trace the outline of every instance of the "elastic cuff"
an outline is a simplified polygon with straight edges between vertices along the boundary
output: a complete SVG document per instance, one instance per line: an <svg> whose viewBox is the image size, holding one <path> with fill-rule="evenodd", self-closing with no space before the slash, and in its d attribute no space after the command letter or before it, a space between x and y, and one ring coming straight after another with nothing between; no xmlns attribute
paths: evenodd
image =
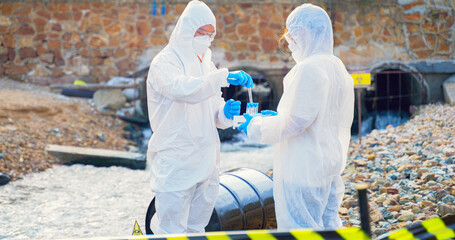
<svg viewBox="0 0 455 240"><path fill-rule="evenodd" d="M220 80L221 82L221 87L229 87L230 85L227 81L227 80L229 73L228 69L226 68L220 68L222 69L218 69L224 73L220 75L222 75Z"/></svg>
<svg viewBox="0 0 455 240"><path fill-rule="evenodd" d="M214 91L214 92L221 91L221 87L226 87L230 85L227 82L228 71L227 68L221 68L223 69L219 69L208 74L208 79L211 86Z"/></svg>

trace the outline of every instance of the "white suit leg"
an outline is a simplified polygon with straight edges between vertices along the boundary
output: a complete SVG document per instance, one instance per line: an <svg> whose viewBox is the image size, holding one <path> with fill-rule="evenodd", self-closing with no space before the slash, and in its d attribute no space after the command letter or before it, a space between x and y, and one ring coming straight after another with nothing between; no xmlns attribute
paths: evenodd
<svg viewBox="0 0 455 240"><path fill-rule="evenodd" d="M285 198L285 202L288 213L288 219L284 219L286 226L293 228L311 228L314 230L324 230L323 215L327 205L327 200L330 193L331 185L317 187L303 186L295 184L290 184L284 187Z"/></svg>
<svg viewBox="0 0 455 240"><path fill-rule="evenodd" d="M197 185L193 199L192 198L190 209L188 221L188 232L191 233L205 232L205 228L209 222L211 216L217 199L219 187L219 182L218 171L215 171L211 178Z"/></svg>
<svg viewBox="0 0 455 240"><path fill-rule="evenodd" d="M155 204L156 212L153 216L151 222L151 229L154 234L182 233L187 233L187 225L190 207L190 204L196 188L196 186L189 189L181 191L169 192L157 192L155 198Z"/></svg>
<svg viewBox="0 0 455 240"><path fill-rule="evenodd" d="M340 219L338 211L341 204L344 193L345 187L341 176L336 176L332 182L331 190L328 201L327 206L323 214L324 230L333 230L338 229L342 227L341 219Z"/></svg>

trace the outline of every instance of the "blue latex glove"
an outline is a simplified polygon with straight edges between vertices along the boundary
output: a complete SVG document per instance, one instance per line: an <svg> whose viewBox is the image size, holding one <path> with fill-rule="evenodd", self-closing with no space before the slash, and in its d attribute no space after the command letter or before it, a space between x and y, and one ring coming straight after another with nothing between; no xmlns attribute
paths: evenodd
<svg viewBox="0 0 455 240"><path fill-rule="evenodd" d="M245 113L244 115L243 113L244 118L245 116L246 122L240 125L237 129L244 132L247 136L248 135L247 132L247 128L250 122L253 117L250 115Z"/></svg>
<svg viewBox="0 0 455 240"><path fill-rule="evenodd" d="M263 116L274 116L278 115L278 113L272 110L262 110L261 113Z"/></svg>
<svg viewBox="0 0 455 240"><path fill-rule="evenodd" d="M244 86L248 88L252 88L253 86L253 81L250 75L249 75L243 71L240 71L236 72L229 72L227 80L229 84L236 85L240 85Z"/></svg>
<svg viewBox="0 0 455 240"><path fill-rule="evenodd" d="M235 101L232 99L230 99L225 103L224 108L224 113L227 119L233 119L233 116L237 116L240 115L241 102L239 101Z"/></svg>

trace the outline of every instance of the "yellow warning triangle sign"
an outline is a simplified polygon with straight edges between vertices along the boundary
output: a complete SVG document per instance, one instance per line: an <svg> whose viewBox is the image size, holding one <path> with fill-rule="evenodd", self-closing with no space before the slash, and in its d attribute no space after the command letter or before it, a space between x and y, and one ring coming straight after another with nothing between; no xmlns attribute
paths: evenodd
<svg viewBox="0 0 455 240"><path fill-rule="evenodd" d="M143 234L137 222L137 220L135 220L135 223L132 235L143 235Z"/></svg>

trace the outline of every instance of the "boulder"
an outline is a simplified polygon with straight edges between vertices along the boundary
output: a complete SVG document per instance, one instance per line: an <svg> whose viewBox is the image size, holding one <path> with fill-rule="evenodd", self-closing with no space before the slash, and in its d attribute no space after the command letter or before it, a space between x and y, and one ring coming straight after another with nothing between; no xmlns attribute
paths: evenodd
<svg viewBox="0 0 455 240"><path fill-rule="evenodd" d="M455 214L455 207L454 205L442 204L438 206L439 214L441 216L445 216L447 214Z"/></svg>
<svg viewBox="0 0 455 240"><path fill-rule="evenodd" d="M9 175L5 173L0 173L0 186L7 184L11 179Z"/></svg>
<svg viewBox="0 0 455 240"><path fill-rule="evenodd" d="M399 221L404 222L410 221L414 220L415 216L414 213L407 211L406 211L402 213L398 218Z"/></svg>
<svg viewBox="0 0 455 240"><path fill-rule="evenodd" d="M106 109L117 110L123 107L127 100L120 89L113 89L111 90L97 90L94 95L93 98L96 106L99 110Z"/></svg>
<svg viewBox="0 0 455 240"><path fill-rule="evenodd" d="M447 104L451 105L455 105L455 75L453 75L444 81L443 86L444 98Z"/></svg>

